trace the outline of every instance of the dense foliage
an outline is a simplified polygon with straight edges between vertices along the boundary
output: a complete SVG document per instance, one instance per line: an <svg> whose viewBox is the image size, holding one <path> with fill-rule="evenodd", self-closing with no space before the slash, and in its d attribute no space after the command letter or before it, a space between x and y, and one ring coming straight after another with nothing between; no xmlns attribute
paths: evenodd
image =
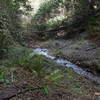
<svg viewBox="0 0 100 100"><path fill-rule="evenodd" d="M96 16L95 16L98 12L99 14L100 6L100 1L98 0L93 1L85 0L84 1L80 0L66 0L68 1L64 0L48 0L41 4L41 5L37 12L33 17L32 22L32 26L33 32L36 31L44 31L52 29L56 29L62 26L66 26L64 27L68 29L66 30L65 28L64 31L65 29L67 34L67 32L72 33L73 35L75 29L76 30L87 31L89 32L87 33L93 34L91 33L95 34L95 33L88 31L90 30L92 31L92 28L94 31L94 28L98 30L96 31L100 30L99 23L100 14ZM81 31L77 31L78 33ZM72 30L72 32L68 32L71 31ZM42 35L42 32L41 33Z"/></svg>
<svg viewBox="0 0 100 100"><path fill-rule="evenodd" d="M10 43L14 43L14 41L22 43L21 42L22 40L21 36L22 30L21 25L20 21L21 23L21 15L27 13L27 10L31 9L30 8L30 7L27 2L27 0L0 0L0 57L1 55L5 50L8 46L10 41ZM20 9L21 6L25 8L26 8L25 11Z"/></svg>

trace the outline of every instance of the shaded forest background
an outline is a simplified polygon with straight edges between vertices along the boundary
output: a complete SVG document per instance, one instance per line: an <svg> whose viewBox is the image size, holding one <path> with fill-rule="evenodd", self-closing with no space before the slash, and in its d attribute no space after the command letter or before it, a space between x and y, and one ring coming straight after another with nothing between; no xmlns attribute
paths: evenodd
<svg viewBox="0 0 100 100"><path fill-rule="evenodd" d="M31 33L32 36L41 38L45 38L56 37L58 32L59 33L64 34L64 37L69 38L70 36L74 36L73 37L82 32L87 31L87 33L90 36L99 38L100 36L99 34L100 30L100 1L98 0L83 0L85 1L79 0L59 0L53 1L55 0L48 0L41 4L38 10L34 16L33 14L33 16L30 23L25 23L23 26L22 23L21 16L27 14L28 16L28 11L31 10L32 10L27 0L8 0L1 0L0 3L0 53L1 51L0 55L4 52L7 47L12 43L16 42L20 42L22 44L25 35L23 30L27 30L27 35ZM24 10L20 9L20 7L23 7Z"/></svg>

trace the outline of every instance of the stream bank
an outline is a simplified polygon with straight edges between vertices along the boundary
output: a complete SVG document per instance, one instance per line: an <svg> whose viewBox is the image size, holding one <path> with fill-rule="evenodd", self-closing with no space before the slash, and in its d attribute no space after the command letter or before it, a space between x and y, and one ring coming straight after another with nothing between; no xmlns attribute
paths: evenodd
<svg viewBox="0 0 100 100"><path fill-rule="evenodd" d="M53 60L58 64L61 64L62 66L63 67L72 68L73 71L82 76L84 76L89 79L99 84L100 84L100 77L98 77L84 70L78 66L72 63L66 59L60 58L58 58L54 56L49 55L49 53L47 49L46 49L37 48L33 50L38 54L42 55Z"/></svg>
<svg viewBox="0 0 100 100"><path fill-rule="evenodd" d="M74 39L68 40L58 39L60 40L50 39L52 40L42 41L35 41L37 42L31 41L31 42L29 46L29 47L36 48L47 48L51 55L54 55L60 58L63 58L68 60L79 66L80 66L87 71L99 76L100 76L100 72L99 74L100 70L100 48L99 44L96 44L90 41L91 40L79 39Z"/></svg>

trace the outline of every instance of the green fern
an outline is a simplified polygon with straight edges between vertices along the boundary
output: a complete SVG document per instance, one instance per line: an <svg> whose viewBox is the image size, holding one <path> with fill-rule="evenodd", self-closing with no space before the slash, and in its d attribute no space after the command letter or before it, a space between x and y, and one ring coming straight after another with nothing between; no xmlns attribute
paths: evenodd
<svg viewBox="0 0 100 100"><path fill-rule="evenodd" d="M55 55L63 55L65 53L61 50L57 50L56 52L55 50Z"/></svg>
<svg viewBox="0 0 100 100"><path fill-rule="evenodd" d="M62 71L58 69L50 73L50 75L46 76L45 79L52 82L52 83L57 84L59 81L60 80L65 76L60 72Z"/></svg>

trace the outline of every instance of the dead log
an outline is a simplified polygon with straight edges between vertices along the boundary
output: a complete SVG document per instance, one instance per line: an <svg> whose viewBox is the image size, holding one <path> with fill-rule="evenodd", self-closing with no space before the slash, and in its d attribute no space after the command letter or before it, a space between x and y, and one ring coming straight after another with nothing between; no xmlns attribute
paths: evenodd
<svg viewBox="0 0 100 100"><path fill-rule="evenodd" d="M16 93L12 93L8 94L9 93L3 94L5 93L1 94L0 95L0 100L8 100L12 99L12 98L17 96L21 94L23 94L30 91L40 90L44 88L40 87L38 88L36 88L26 89L22 91Z"/></svg>

